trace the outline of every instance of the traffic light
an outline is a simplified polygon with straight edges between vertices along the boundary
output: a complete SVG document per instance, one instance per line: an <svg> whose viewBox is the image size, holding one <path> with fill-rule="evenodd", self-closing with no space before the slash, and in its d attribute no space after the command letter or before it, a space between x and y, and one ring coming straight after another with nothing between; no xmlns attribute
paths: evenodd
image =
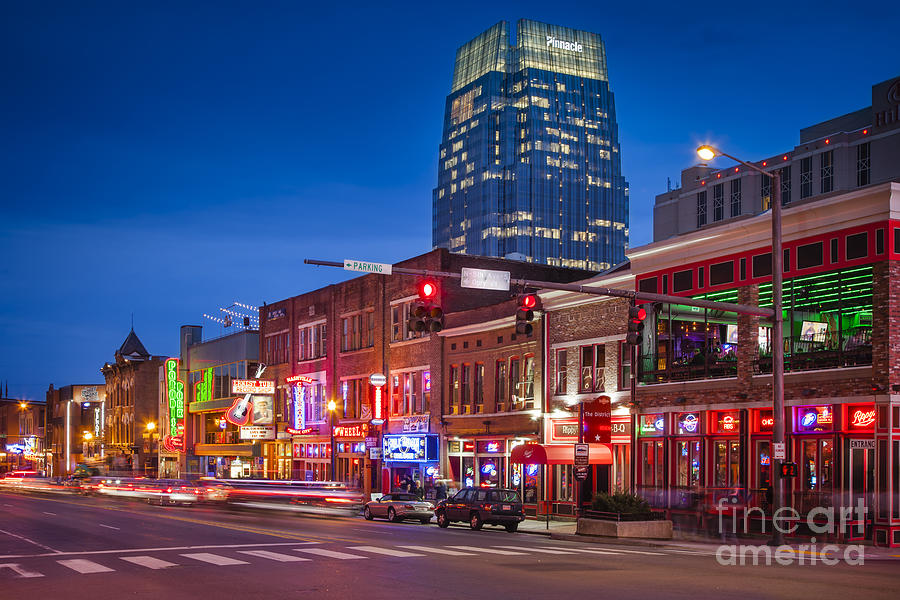
<svg viewBox="0 0 900 600"><path fill-rule="evenodd" d="M537 296L533 294L520 294L518 298L518 304L516 314L516 332L521 334L530 335L533 331L533 326L531 322L534 318L534 311L537 307L538 301Z"/></svg>
<svg viewBox="0 0 900 600"><path fill-rule="evenodd" d="M626 343L635 346L640 346L643 340L642 334L644 329L644 320L646 317L646 310L642 307L637 306L633 303L629 306L628 321L628 325L626 337Z"/></svg>
<svg viewBox="0 0 900 600"><path fill-rule="evenodd" d="M408 325L409 331L418 333L427 331L436 333L443 329L444 321L443 311L440 302L440 290L437 282L432 279L422 279L417 284L417 292L419 297L413 304L410 310Z"/></svg>

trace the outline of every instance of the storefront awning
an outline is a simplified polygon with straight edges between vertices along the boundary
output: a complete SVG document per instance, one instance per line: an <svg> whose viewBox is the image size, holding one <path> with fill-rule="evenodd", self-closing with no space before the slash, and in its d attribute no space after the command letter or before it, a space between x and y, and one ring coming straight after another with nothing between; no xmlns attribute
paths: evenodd
<svg viewBox="0 0 900 600"><path fill-rule="evenodd" d="M510 455L510 462L518 464L574 464L574 444L525 444L514 447ZM612 452L607 444L589 444L589 464L612 465Z"/></svg>

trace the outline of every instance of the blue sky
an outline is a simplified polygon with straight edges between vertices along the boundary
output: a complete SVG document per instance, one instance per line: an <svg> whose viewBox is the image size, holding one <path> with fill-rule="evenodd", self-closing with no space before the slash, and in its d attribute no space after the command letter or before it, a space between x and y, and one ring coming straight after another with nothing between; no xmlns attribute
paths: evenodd
<svg viewBox="0 0 900 600"><path fill-rule="evenodd" d="M900 11L896 2L875 1L859 12L843 1L766 5L764 13L750 14L747 4L492 2L417 3L187 2L128 3L86 2L3 2L0 13L0 210L0 375L14 397L42 398L49 384L102 382L99 369L126 337L133 312L136 331L152 354L176 354L179 325L204 324L206 337L222 334L222 327L201 317L237 300L254 305L308 291L343 278L340 270L303 266L303 258L362 258L390 263L431 249L431 198L445 97L449 90L455 48L498 21L528 18L598 32L606 42L611 87L616 95L624 173L631 186L631 245L650 242L653 197L692 163L697 142L713 140L749 160L793 147L799 128L870 105L870 85L900 74L895 35Z"/></svg>

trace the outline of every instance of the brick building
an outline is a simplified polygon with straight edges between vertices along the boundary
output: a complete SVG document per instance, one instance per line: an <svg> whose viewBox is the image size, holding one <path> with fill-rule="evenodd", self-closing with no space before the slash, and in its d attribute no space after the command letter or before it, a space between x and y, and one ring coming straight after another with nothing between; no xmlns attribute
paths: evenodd
<svg viewBox="0 0 900 600"><path fill-rule="evenodd" d="M105 424L105 455L112 471L146 474L156 474L158 457L156 444L157 436L155 429L158 420L159 374L165 357L150 355L132 329L116 353L114 362L104 364L101 370L106 379Z"/></svg>
<svg viewBox="0 0 900 600"><path fill-rule="evenodd" d="M37 401L7 398L0 398L0 474L17 470L32 470L41 472L46 471L45 432L46 407L44 401Z"/></svg>
<svg viewBox="0 0 900 600"><path fill-rule="evenodd" d="M274 476L290 461L292 477L342 480L368 491L389 490L407 475L423 482L425 473L447 478L443 435L451 425L449 404L445 404L444 391L449 389L449 363L441 358L455 342L442 335L414 334L407 329L410 308L416 299L416 277L396 274L389 277L368 275L264 306L260 310L260 358L268 367L263 378L277 381L275 410L278 432L291 432L291 441L277 439L262 445L267 475ZM395 266L458 273L463 266L511 271L513 278L568 282L590 276L590 272L488 258L452 254L441 248L403 262ZM512 293L461 289L457 280L440 280L440 297L450 330L468 318L457 314L509 301ZM406 434L401 441L417 444L417 460L408 460L408 452L393 453L384 460L371 458L367 445L380 447L382 436ZM386 423L376 426L371 423L369 395L374 393L368 376L382 373L387 379L384 392L388 407ZM331 433L334 437L334 475L331 470ZM525 403L508 406L508 410L525 412ZM330 399L337 403L333 414L326 409ZM462 432L462 414L452 425ZM511 324L514 307L511 302L507 308ZM471 415L476 415L475 403L471 403ZM285 380L302 376L300 381Z"/></svg>

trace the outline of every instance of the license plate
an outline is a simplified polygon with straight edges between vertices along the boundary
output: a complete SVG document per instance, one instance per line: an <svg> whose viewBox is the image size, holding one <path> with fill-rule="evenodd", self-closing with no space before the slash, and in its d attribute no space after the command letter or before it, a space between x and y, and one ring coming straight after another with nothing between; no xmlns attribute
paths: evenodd
<svg viewBox="0 0 900 600"><path fill-rule="evenodd" d="M505 504L500 508L505 511L511 510L511 505L507 505Z"/></svg>

